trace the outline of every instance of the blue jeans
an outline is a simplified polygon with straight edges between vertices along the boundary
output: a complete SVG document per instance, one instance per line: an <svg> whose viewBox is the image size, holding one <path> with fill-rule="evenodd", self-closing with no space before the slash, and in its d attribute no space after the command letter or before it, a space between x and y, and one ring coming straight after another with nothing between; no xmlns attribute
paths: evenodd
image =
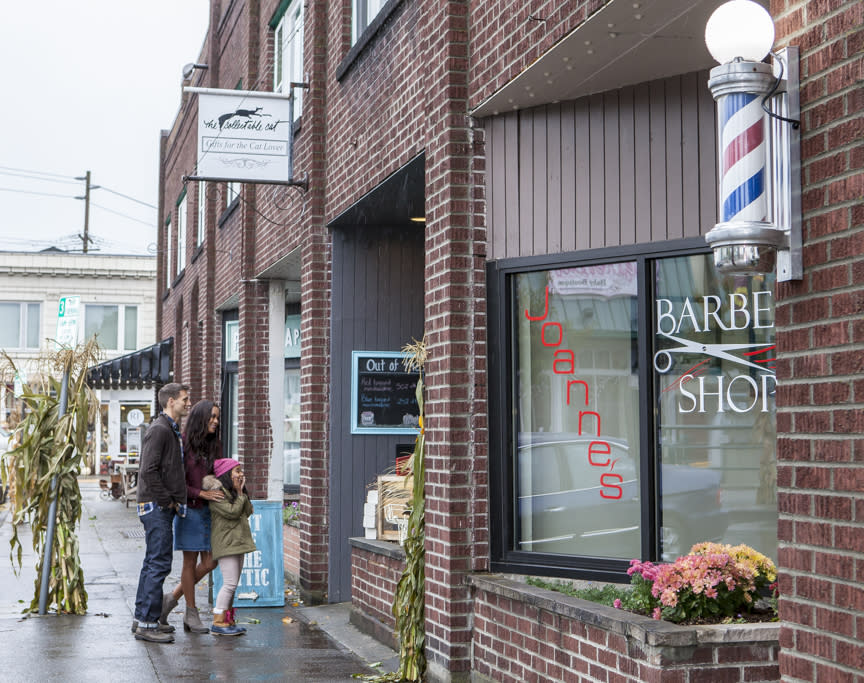
<svg viewBox="0 0 864 683"><path fill-rule="evenodd" d="M174 514L174 509L163 510L158 508L139 518L145 529L145 555L139 579L135 607L135 619L140 622L155 623L161 615L163 598L163 582L170 572L173 556L173 535L172 526Z"/></svg>

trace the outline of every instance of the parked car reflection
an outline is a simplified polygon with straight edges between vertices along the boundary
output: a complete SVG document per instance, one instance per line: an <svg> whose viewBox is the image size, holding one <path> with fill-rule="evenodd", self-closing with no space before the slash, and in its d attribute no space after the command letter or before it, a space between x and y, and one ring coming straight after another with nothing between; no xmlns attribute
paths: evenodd
<svg viewBox="0 0 864 683"><path fill-rule="evenodd" d="M604 468L589 463L589 445L599 439L571 433L525 433L520 436L517 465L519 512L517 523L518 548L528 551L561 554L628 559L641 556L640 534L641 518L638 465L625 442L602 438L609 446L610 453L601 457L611 463ZM672 561L696 542L721 540L728 525L728 515L721 505L720 474L711 470L679 465L663 465L660 472L662 497L661 560ZM601 487L601 475L608 472L621 476L605 480L614 482L615 488ZM595 452L594 462L600 461Z"/></svg>

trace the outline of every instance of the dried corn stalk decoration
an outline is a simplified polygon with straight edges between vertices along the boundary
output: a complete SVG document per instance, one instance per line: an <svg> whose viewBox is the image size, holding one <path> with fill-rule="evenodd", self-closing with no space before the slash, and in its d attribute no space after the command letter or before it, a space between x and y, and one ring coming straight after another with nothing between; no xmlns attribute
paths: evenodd
<svg viewBox="0 0 864 683"><path fill-rule="evenodd" d="M414 451L409 461L409 469L414 478L410 512L404 545L406 565L398 584L393 607L400 647L400 667L398 672L399 680L421 681L426 671L425 645L425 617L424 613L425 591L425 491L425 438L423 388L423 369L426 359L425 338L403 347L406 369L418 371L416 395L420 419L420 432L417 436Z"/></svg>
<svg viewBox="0 0 864 683"><path fill-rule="evenodd" d="M423 368L427 357L425 337L420 341L416 340L402 348L405 369L418 372L416 395L420 419L420 432L417 437L414 450L408 464L408 473L413 479L407 530L403 546L406 557L406 565L397 587L392 610L396 620L396 634L399 640L400 660L398 672L375 674L352 674L353 678L375 683L395 683L403 681L422 681L426 671L425 642L425 616L424 612L425 592L425 491L425 443L423 385Z"/></svg>
<svg viewBox="0 0 864 683"><path fill-rule="evenodd" d="M48 603L60 613L85 614L87 609L87 599L76 531L82 512L81 495L77 479L86 450L88 423L94 419L99 405L86 383L87 369L99 359L99 348L93 340L75 349L64 349L42 359L42 365L61 377L68 369L69 379L66 412L59 416L61 383L48 372L35 373L35 380L23 384L20 397L25 405L23 420L15 427L13 438L14 448L7 452L4 461L4 481L14 481L16 494L12 503L13 536L10 542L10 558L17 574L22 568L23 548L18 533L20 524L28 524L32 531L32 542L37 560L34 598L24 612L38 612L40 584L50 506L53 497L52 482L56 476L57 515L48 588ZM7 354L2 353L3 374L18 372Z"/></svg>

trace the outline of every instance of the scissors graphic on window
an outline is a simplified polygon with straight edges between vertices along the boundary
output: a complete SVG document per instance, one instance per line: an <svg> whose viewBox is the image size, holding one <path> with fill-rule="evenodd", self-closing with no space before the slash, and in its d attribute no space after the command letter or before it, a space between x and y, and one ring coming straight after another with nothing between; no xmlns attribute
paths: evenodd
<svg viewBox="0 0 864 683"><path fill-rule="evenodd" d="M729 352L744 349L756 349L743 355L748 356L756 355L774 348L775 344L771 342L758 344L748 343L704 343L661 333L660 336L679 344L679 346L661 350L655 353L653 363L656 371L662 373L669 371L673 364L672 353L687 353L704 354L717 359L764 371L771 370L764 365L777 359L773 357L762 359L756 362L733 355ZM665 367L660 364L661 359L665 359Z"/></svg>

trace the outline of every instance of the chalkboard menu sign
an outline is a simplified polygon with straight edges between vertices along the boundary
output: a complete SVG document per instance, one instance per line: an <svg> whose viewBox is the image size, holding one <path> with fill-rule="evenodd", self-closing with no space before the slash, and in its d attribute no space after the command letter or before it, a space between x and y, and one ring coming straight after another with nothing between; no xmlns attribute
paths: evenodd
<svg viewBox="0 0 864 683"><path fill-rule="evenodd" d="M416 433L419 429L419 409L416 399L416 388L419 376L416 371L410 372L404 367L404 354L397 352L352 351L351 434L371 433L384 434L397 434Z"/></svg>

